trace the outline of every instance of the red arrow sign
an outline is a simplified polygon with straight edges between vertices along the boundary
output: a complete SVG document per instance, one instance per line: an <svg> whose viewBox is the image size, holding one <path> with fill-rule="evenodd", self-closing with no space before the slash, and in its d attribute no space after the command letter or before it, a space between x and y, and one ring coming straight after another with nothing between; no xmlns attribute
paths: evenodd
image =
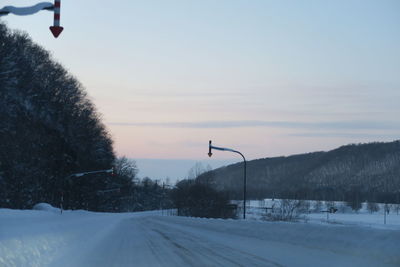
<svg viewBox="0 0 400 267"><path fill-rule="evenodd" d="M50 28L49 26L50 30L55 38L57 38L63 30L63 27L59 26L50 26Z"/></svg>
<svg viewBox="0 0 400 267"><path fill-rule="evenodd" d="M54 3L54 22L53 26L50 27L50 30L55 38L57 38L63 30L63 27L60 26L60 16L61 0L55 0Z"/></svg>

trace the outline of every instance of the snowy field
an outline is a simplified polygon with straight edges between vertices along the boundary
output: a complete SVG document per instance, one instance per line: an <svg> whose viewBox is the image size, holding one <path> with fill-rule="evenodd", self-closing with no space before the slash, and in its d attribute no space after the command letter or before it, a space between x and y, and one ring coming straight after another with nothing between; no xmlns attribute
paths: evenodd
<svg viewBox="0 0 400 267"><path fill-rule="evenodd" d="M208 219L167 216L158 211L150 212L116 214L81 211L66 211L62 215L56 210L18 210L0 209L0 266L158 266L343 266L400 266L400 227L374 227L353 222L349 224L344 223L323 223L323 218L315 218L314 222L303 223L269 222L251 219L245 221L237 220Z"/></svg>
<svg viewBox="0 0 400 267"><path fill-rule="evenodd" d="M361 209L356 212L354 211L343 202L330 202L326 203L322 200L319 204L319 208L316 201L307 201L309 206L307 211L302 213L300 221L307 221L308 223L327 224L355 225L386 229L400 230L400 214L398 204L388 204L389 212L384 215L385 205L381 203L377 203L378 211L374 212L368 212L367 203L362 203ZM271 207L279 208L279 200L264 199L260 201L256 200L248 201L247 204L248 209L247 216L250 220L261 220L266 213L271 213ZM328 206L334 206L338 210L334 213L329 213L325 212ZM242 203L238 205L241 207Z"/></svg>

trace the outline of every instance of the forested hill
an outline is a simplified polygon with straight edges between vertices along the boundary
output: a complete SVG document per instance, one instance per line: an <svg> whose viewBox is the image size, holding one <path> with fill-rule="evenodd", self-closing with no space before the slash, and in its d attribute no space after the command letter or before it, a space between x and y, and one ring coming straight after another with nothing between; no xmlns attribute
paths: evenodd
<svg viewBox="0 0 400 267"><path fill-rule="evenodd" d="M372 201L390 201L397 202L400 194L400 141L385 143L375 143L346 145L327 152L317 152L290 156L259 159L247 162L247 188L248 196L252 198L277 197L335 200L347 200L355 198ZM235 198L241 198L243 193L243 163L237 163L204 174L198 178L211 183L218 189L228 190Z"/></svg>
<svg viewBox="0 0 400 267"><path fill-rule="evenodd" d="M81 84L60 64L54 61L49 52L33 42L27 34L11 31L0 20L0 207L13 208L30 208L38 202L45 202L59 206L61 191L69 208L98 208L106 201L86 192L107 189L115 179L93 175L88 179L81 179L67 187L69 183L66 178L73 173L89 170L110 169L115 159L111 139L94 105L90 100Z"/></svg>

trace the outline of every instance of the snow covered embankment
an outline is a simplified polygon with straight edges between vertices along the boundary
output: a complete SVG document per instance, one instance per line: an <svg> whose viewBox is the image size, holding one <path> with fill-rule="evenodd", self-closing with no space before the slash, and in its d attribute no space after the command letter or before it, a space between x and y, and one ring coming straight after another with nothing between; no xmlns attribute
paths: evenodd
<svg viewBox="0 0 400 267"><path fill-rule="evenodd" d="M101 236L110 232L113 227L121 220L121 216L117 216L103 213L92 213L84 211L66 211L62 215L58 212L33 210L18 210L0 209L0 266L44 266L49 265L60 256L67 254L75 248L83 248L93 246Z"/></svg>

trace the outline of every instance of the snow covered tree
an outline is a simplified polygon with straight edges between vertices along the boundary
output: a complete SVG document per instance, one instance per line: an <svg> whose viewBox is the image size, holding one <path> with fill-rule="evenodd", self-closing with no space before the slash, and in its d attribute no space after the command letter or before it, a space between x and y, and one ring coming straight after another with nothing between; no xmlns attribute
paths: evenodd
<svg viewBox="0 0 400 267"><path fill-rule="evenodd" d="M100 117L94 106L88 98L81 84L58 63L53 60L48 52L35 43L24 33L10 31L4 24L0 22L0 175L1 191L0 206L11 208L29 208L38 202L47 202L53 205L59 205L61 192L66 190L67 178L71 173L111 168L115 157L112 146L112 141L104 126L100 121ZM92 192L83 191L98 185L98 179L112 179L99 174L98 178L82 179L78 184L82 183L81 187L74 185L76 192L66 191L66 196L74 203L74 208L83 208L93 196Z"/></svg>

